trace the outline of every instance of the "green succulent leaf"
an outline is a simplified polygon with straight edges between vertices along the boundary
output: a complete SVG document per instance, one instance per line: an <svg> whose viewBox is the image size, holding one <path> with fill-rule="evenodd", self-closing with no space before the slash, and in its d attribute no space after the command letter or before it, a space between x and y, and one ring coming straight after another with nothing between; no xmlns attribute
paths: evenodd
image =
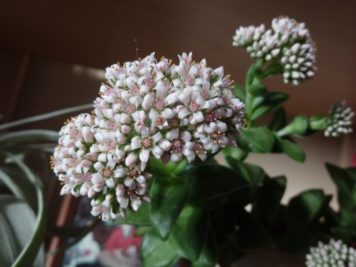
<svg viewBox="0 0 356 267"><path fill-rule="evenodd" d="M310 230L303 222L300 218L292 213L285 212L280 212L286 215L278 219L280 229L274 233L273 238L276 243L281 249L291 253L306 253L313 244L316 244L312 234Z"/></svg>
<svg viewBox="0 0 356 267"><path fill-rule="evenodd" d="M160 237L153 234L154 233L149 233L144 235L143 240L141 246L141 254L142 262L144 267L173 267L178 258L177 248L171 245L170 241L163 241Z"/></svg>
<svg viewBox="0 0 356 267"><path fill-rule="evenodd" d="M222 204L231 196L243 199L248 199L250 196L250 187L245 179L238 176L238 174L231 169L225 166L209 164L203 164L192 173L195 179L192 179L191 192L189 199L190 203L205 204L209 208L213 208Z"/></svg>
<svg viewBox="0 0 356 267"><path fill-rule="evenodd" d="M149 161L149 166L148 166L150 173L159 178L161 177L165 179L165 178L170 177L176 177L186 171L188 167L188 163L184 160L183 160L178 163L177 163L170 161L168 163L164 163L160 160L152 157Z"/></svg>
<svg viewBox="0 0 356 267"><path fill-rule="evenodd" d="M241 162L234 159L230 157L226 157L228 163L231 167L238 175L239 176L245 179L251 186L255 187L260 185L264 178L265 177L265 173L263 169L259 166L253 164Z"/></svg>
<svg viewBox="0 0 356 267"><path fill-rule="evenodd" d="M269 128L272 130L276 131L284 127L287 123L287 117L285 109L282 107L280 107L274 111L272 119L269 125Z"/></svg>
<svg viewBox="0 0 356 267"><path fill-rule="evenodd" d="M224 155L226 160L229 162L229 160L239 161L243 161L247 156L248 155L246 151L239 147L225 147L222 151L223 155Z"/></svg>
<svg viewBox="0 0 356 267"><path fill-rule="evenodd" d="M246 83L247 85L251 85L257 80L259 80L259 78L262 74L262 71L260 67L260 63L258 61L258 63L251 65L247 72L246 77Z"/></svg>
<svg viewBox="0 0 356 267"><path fill-rule="evenodd" d="M271 152L274 146L275 139L273 134L267 127L262 126L248 129L241 129L240 134L238 138L238 143L254 152L258 152L262 153Z"/></svg>
<svg viewBox="0 0 356 267"><path fill-rule="evenodd" d="M237 96L240 100L244 102L246 97L245 89L241 86L240 85L236 85L233 87L235 96Z"/></svg>
<svg viewBox="0 0 356 267"><path fill-rule="evenodd" d="M266 178L262 186L256 196L256 199L253 204L252 214L254 217L268 226L272 224L276 219L277 214L281 204L280 202L285 192L286 188L287 180L285 176L280 176L273 178Z"/></svg>
<svg viewBox="0 0 356 267"><path fill-rule="evenodd" d="M281 151L282 151L291 158L295 160L300 162L304 162L306 157L304 151L302 150L300 146L299 146L295 143L287 139L277 138L277 145Z"/></svg>
<svg viewBox="0 0 356 267"><path fill-rule="evenodd" d="M150 226L151 224L150 218L149 205L148 203L144 203L137 212L129 209L125 212L125 217L123 218L119 218L114 222L117 224L127 224L139 226Z"/></svg>
<svg viewBox="0 0 356 267"><path fill-rule="evenodd" d="M258 82L256 83L254 83L248 86L248 89L251 94L256 96L259 95L266 93L267 89L262 83Z"/></svg>
<svg viewBox="0 0 356 267"><path fill-rule="evenodd" d="M291 199L289 203L289 209L304 222L308 224L314 222L319 219L327 207L332 197L330 195L326 195L323 190L315 189L305 191Z"/></svg>
<svg viewBox="0 0 356 267"><path fill-rule="evenodd" d="M284 93L278 92L266 92L264 95L260 96L254 98L252 108L252 113L250 116L250 120L255 120L269 112L270 112L276 109L284 102L289 98L289 95Z"/></svg>
<svg viewBox="0 0 356 267"><path fill-rule="evenodd" d="M237 232L237 243L239 244L239 248L244 251L249 250L260 248L270 243L270 239L267 231L262 224L261 224L256 220L244 209L240 209L238 212L238 224L239 228Z"/></svg>
<svg viewBox="0 0 356 267"><path fill-rule="evenodd" d="M172 228L185 204L188 193L188 189L184 179L183 178L167 179L159 179L156 177L151 187L150 192L151 203L150 206L150 218L153 226L159 234L162 239L166 240L171 232Z"/></svg>
<svg viewBox="0 0 356 267"><path fill-rule="evenodd" d="M182 256L192 261L197 261L199 258L202 252L209 233L208 224L208 219L206 214L200 207L194 206L186 206L181 213L172 232L173 238L172 242L174 243L179 250Z"/></svg>
<svg viewBox="0 0 356 267"><path fill-rule="evenodd" d="M218 257L217 254L217 250L216 241L214 237L214 232L213 234L214 229L211 228L210 224L209 227L208 232L206 236L206 241L205 239L204 244L198 260L192 263L192 266L199 267L212 267L216 266L216 262Z"/></svg>
<svg viewBox="0 0 356 267"><path fill-rule="evenodd" d="M337 188L338 201L341 209L350 210L356 210L356 187L355 189L356 181L356 172L354 168L344 169L327 162L326 167L331 177Z"/></svg>

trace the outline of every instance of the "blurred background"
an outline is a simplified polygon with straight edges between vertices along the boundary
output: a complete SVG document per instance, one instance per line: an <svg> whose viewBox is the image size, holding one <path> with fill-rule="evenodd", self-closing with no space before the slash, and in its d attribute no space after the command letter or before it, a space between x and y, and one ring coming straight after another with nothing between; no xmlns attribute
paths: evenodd
<svg viewBox="0 0 356 267"><path fill-rule="evenodd" d="M232 37L236 28L242 25L250 25L269 24L272 18L281 15L287 15L307 24L317 45L317 62L318 70L315 78L297 87L283 85L281 76L268 80L269 88L289 92L291 96L286 108L290 115L302 113L308 115L317 113L325 114L332 103L345 99L356 111L356 0L332 0L315 1L305 0L240 0L126 1L106 0L96 1L40 0L36 1L0 0L0 112L3 116L0 122L6 122L67 107L89 103L96 97L100 84L103 80L103 71L106 67L118 61L122 62L142 57L152 52L176 60L179 53L192 51L196 61L206 57L209 65L214 67L223 66L236 82L243 83L246 71L251 61L243 49L232 47ZM348 166L356 163L356 135L352 134L340 139L326 139L321 134L300 142L307 153L306 164L300 164L282 155L254 155L248 160L262 164L271 175L280 174L287 174L289 179L285 200L306 188L323 187L327 193L335 193L335 189L324 168L325 161ZM26 126L26 128L45 128L59 130L65 118L60 117L54 119Z"/></svg>

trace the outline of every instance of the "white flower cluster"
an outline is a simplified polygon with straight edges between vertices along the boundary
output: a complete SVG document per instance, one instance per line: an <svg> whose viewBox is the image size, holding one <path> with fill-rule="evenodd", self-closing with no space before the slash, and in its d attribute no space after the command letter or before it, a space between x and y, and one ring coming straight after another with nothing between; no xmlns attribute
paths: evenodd
<svg viewBox="0 0 356 267"><path fill-rule="evenodd" d="M332 105L329 111L329 115L327 119L327 123L326 128L324 131L325 136L330 137L338 137L343 134L347 134L352 132L352 120L354 116L354 113L351 108L347 106L345 101Z"/></svg>
<svg viewBox="0 0 356 267"><path fill-rule="evenodd" d="M207 159L207 153L215 153L220 149L233 143L233 137L242 125L244 116L244 105L239 99L234 97L229 77L225 75L222 67L216 69L208 68L205 59L198 63L192 62L192 53L179 56L179 65L173 64L165 58L158 60L152 54L141 60L127 62L122 65L116 64L106 69L107 83L100 87L100 96L94 101L94 115L83 114L73 119L63 127L60 133L61 137L53 158L54 170L64 184L62 194L85 195L91 198L92 212L94 216L100 215L104 221L125 215L124 210L129 207L136 211L144 201L148 201L147 190L147 180L150 176L146 168L151 156L166 162L170 160L175 162L185 159L189 162Z"/></svg>
<svg viewBox="0 0 356 267"><path fill-rule="evenodd" d="M306 266L309 267L356 267L356 250L351 247L347 247L343 242L339 240L338 241L332 240L328 244L324 244L320 242L317 247L313 247L310 249L310 253L306 255Z"/></svg>
<svg viewBox="0 0 356 267"><path fill-rule="evenodd" d="M271 29L267 29L263 24L257 27L253 26L243 27L238 28L233 38L233 46L244 47L253 59L260 59L264 62L270 62L271 65L277 64L281 66L283 70L284 83L292 83L297 86L303 80L313 77L316 69L315 63L316 59L315 54L316 50L309 31L306 27L304 23L299 23L293 19L286 17L272 19Z"/></svg>

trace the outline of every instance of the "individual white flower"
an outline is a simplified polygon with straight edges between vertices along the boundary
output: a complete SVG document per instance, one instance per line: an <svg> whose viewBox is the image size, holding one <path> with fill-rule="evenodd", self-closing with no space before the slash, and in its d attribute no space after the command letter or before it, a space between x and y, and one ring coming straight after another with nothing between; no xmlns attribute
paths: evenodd
<svg viewBox="0 0 356 267"><path fill-rule="evenodd" d="M244 47L251 57L272 65L277 63L282 67L282 71L285 83L292 83L297 86L301 81L314 77L316 69L315 63L316 59L316 50L309 31L305 26L305 23L299 23L295 20L287 17L279 17L272 20L271 29L266 30L264 25L257 27L251 26L238 28L233 38L233 45Z"/></svg>
<svg viewBox="0 0 356 267"><path fill-rule="evenodd" d="M121 64L115 64L105 70L107 82L100 87L100 95L94 102L93 124L81 128L83 137L79 141L91 142L84 146L85 150L77 155L79 160L89 152L97 155L89 163L87 170L88 182L77 191L92 198L92 214L105 220L114 219L125 214L125 209L138 210L144 201L148 201L147 192L147 180L150 176L146 169L149 158L154 157L163 161L179 161L185 159L189 162L206 159L208 153L214 153L231 143L231 137L237 134L243 122L244 104L234 96L229 76L224 76L224 71L222 67L214 69L208 67L205 60L197 63L192 60L192 54L183 53L179 58L179 64L173 64L166 59L156 60L153 53L143 59ZM63 136L63 141L70 150L77 151L75 145L77 141ZM66 178L63 190L71 193L77 184ZM77 161L69 164L76 165Z"/></svg>
<svg viewBox="0 0 356 267"><path fill-rule="evenodd" d="M324 132L325 136L330 137L338 137L343 134L347 134L352 132L353 131L352 126L352 120L355 114L350 107L347 106L345 101L335 104L330 108L329 113L326 124L327 124L325 129Z"/></svg>
<svg viewBox="0 0 356 267"><path fill-rule="evenodd" d="M356 251L353 247L349 247L340 240L334 241L336 240L330 240L328 244L325 244L321 242L318 243L318 246L310 248L310 252L306 256L306 267L314 267L323 266L327 267L332 266L347 267L356 267Z"/></svg>

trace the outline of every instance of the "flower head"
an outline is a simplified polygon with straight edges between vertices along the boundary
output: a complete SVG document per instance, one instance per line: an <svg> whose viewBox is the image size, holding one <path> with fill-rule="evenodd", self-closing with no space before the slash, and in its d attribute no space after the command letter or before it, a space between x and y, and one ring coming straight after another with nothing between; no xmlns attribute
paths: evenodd
<svg viewBox="0 0 356 267"><path fill-rule="evenodd" d="M222 67L215 69L208 67L205 60L197 63L192 60L192 54L183 53L179 58L179 64L173 64L165 58L158 60L152 54L141 60L113 65L105 70L107 82L100 87L100 96L94 101L94 115L80 115L65 126L61 132L61 139L54 155L54 169L64 184L62 193L85 194L92 198L92 215L99 215L105 220L114 219L118 216L123 216L126 208L137 211L142 203L148 200L147 191L147 179L151 176L147 171L147 163L151 157L163 160L179 161L184 159L189 162L206 159L208 153L215 153L232 142L230 136L237 134L243 122L244 112L244 104L234 96L230 79L225 75ZM83 134L74 134L70 131L81 133L84 128L81 119L86 116L90 116L90 123L85 125L90 131L90 142L86 141ZM74 161L69 164L62 166L61 160L66 157ZM69 138L70 142L62 143ZM69 150L73 154L67 156ZM86 159L89 153L91 159ZM80 167L85 164L85 169Z"/></svg>
<svg viewBox="0 0 356 267"><path fill-rule="evenodd" d="M310 248L310 252L306 256L306 266L309 267L325 266L326 267L332 266L347 267L356 267L356 251L353 247L349 247L340 240L336 241L331 239L328 244L324 244L320 242L317 247Z"/></svg>
<svg viewBox="0 0 356 267"><path fill-rule="evenodd" d="M265 25L242 27L238 28L233 38L233 46L245 47L252 58L258 59L265 63L275 64L281 66L285 83L292 83L296 85L306 79L313 77L316 69L315 64L315 47L310 34L304 23L299 23L293 19L286 17L272 19L271 29L266 29Z"/></svg>
<svg viewBox="0 0 356 267"><path fill-rule="evenodd" d="M351 108L347 106L345 101L332 105L329 111L329 115L327 119L327 124L326 128L324 132L325 136L330 137L338 137L343 134L347 134L352 132L352 120L355 114L354 113L351 109Z"/></svg>

